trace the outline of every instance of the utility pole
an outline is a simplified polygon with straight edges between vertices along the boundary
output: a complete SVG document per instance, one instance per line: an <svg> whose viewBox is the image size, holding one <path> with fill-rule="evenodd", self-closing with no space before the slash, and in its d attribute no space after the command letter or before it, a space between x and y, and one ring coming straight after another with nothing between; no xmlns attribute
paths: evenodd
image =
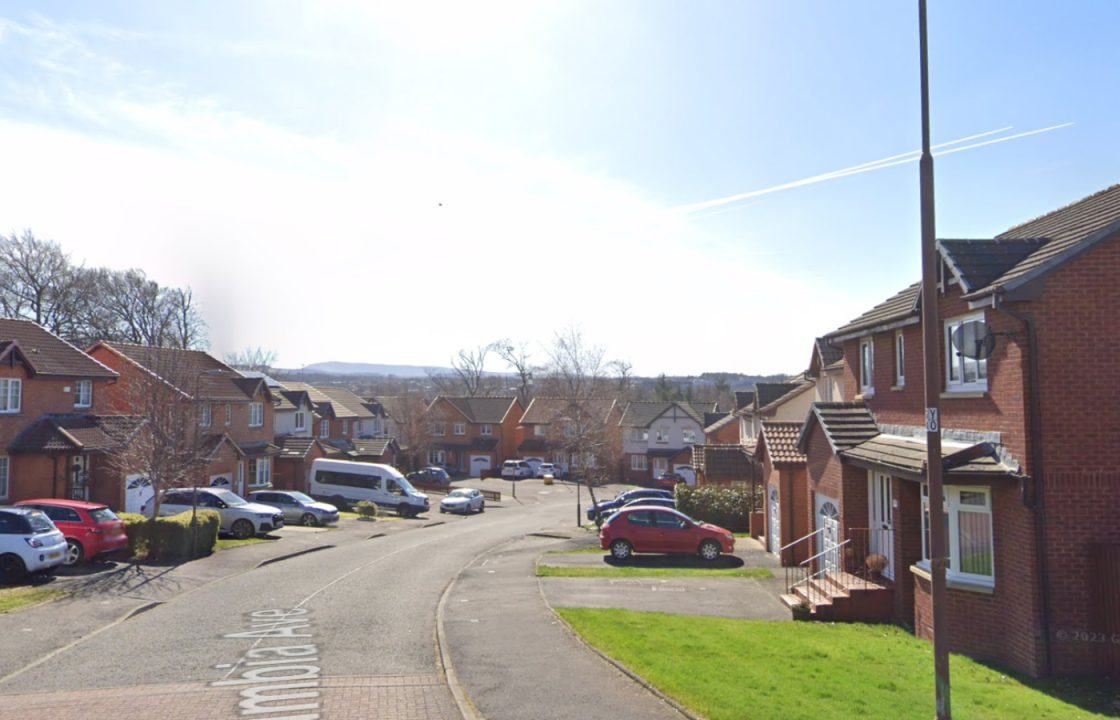
<svg viewBox="0 0 1120 720"><path fill-rule="evenodd" d="M926 468L929 496L929 519L933 640L935 674L936 720L951 720L949 655L946 610L946 532L944 520L941 447L940 394L942 376L937 282L939 258L936 248L933 161L930 145L930 128L926 0L919 0L922 149L920 164L921 249L922 271L921 300L927 457Z"/></svg>

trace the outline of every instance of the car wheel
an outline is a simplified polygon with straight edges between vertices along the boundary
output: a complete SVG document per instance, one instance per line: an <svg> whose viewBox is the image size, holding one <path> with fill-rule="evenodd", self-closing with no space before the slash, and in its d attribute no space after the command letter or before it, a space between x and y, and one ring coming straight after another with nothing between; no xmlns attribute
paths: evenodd
<svg viewBox="0 0 1120 720"><path fill-rule="evenodd" d="M720 556L722 551L719 543L713 540L704 540L699 547L699 554L702 559L709 562L717 560Z"/></svg>
<svg viewBox="0 0 1120 720"><path fill-rule="evenodd" d="M397 512L399 516L403 518L407 518L412 517L412 513L411 508L404 504L399 504L397 508Z"/></svg>
<svg viewBox="0 0 1120 720"><path fill-rule="evenodd" d="M479 512L481 513L485 511L485 502L483 501L479 506Z"/></svg>
<svg viewBox="0 0 1120 720"><path fill-rule="evenodd" d="M255 533L255 529L251 521L244 519L239 519L232 524L231 533L236 539L246 539L252 537Z"/></svg>
<svg viewBox="0 0 1120 720"><path fill-rule="evenodd" d="M444 514L446 513L446 509L441 505L439 512L442 514Z"/></svg>
<svg viewBox="0 0 1120 720"><path fill-rule="evenodd" d="M615 560L622 561L628 561L632 556L632 546L627 540L616 540L611 543L610 550L612 556Z"/></svg>
<svg viewBox="0 0 1120 720"><path fill-rule="evenodd" d="M331 502L334 506L340 510L351 510L345 498L341 496L336 495L331 498Z"/></svg>
<svg viewBox="0 0 1120 720"><path fill-rule="evenodd" d="M301 516L300 521L301 525L310 527L318 525L318 521L315 515L311 513L306 513Z"/></svg>
<svg viewBox="0 0 1120 720"><path fill-rule="evenodd" d="M0 578L7 582L12 582L20 580L25 576L27 571L26 566L22 559L17 555L11 554L0 555Z"/></svg>
<svg viewBox="0 0 1120 720"><path fill-rule="evenodd" d="M63 564L67 566L72 566L81 562L84 557L84 549L80 542L74 539L67 539L67 549Z"/></svg>

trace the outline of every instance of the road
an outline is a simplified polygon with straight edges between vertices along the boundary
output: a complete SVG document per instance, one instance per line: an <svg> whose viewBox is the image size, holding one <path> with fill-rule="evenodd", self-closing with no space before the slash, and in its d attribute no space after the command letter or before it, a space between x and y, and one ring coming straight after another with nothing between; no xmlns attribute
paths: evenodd
<svg viewBox="0 0 1120 720"><path fill-rule="evenodd" d="M519 499L479 515L351 543L288 559L202 586L62 650L0 680L0 718L100 719L257 718L407 718L419 720L460 717L439 662L435 639L436 611L442 594L461 569L482 553L536 531L574 530L574 494L565 486L545 487L535 480L519 487ZM288 699L266 704L257 695L265 690L290 694Z"/></svg>

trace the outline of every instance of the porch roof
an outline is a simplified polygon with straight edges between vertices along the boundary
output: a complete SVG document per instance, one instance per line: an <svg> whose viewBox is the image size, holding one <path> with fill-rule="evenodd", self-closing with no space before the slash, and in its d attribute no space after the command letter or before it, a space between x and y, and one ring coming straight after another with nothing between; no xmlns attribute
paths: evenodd
<svg viewBox="0 0 1120 720"><path fill-rule="evenodd" d="M56 453L109 452L120 449L131 439L144 420L136 416L114 415L47 415L36 421L15 439L9 448L12 453Z"/></svg>
<svg viewBox="0 0 1120 720"><path fill-rule="evenodd" d="M920 479L924 474L927 446L923 438L905 437L881 434L838 453L843 457L857 465L884 470L909 479ZM1005 464L992 444L984 442L971 445L943 444L942 449L943 469L947 477L952 478L1017 475L1017 469Z"/></svg>
<svg viewBox="0 0 1120 720"><path fill-rule="evenodd" d="M810 414L802 427L798 438L797 449L803 453L808 453L808 437L814 424L819 424L825 435L834 453L850 448L874 437L879 434L879 428L868 407L863 403L814 403Z"/></svg>
<svg viewBox="0 0 1120 720"><path fill-rule="evenodd" d="M280 450L279 457L285 459L302 459L306 458L312 447L320 442L317 439L305 436L284 436L276 438L276 443Z"/></svg>
<svg viewBox="0 0 1120 720"><path fill-rule="evenodd" d="M244 458L252 459L269 456L274 456L280 454L281 448L267 441L258 441L254 442L237 444L237 448Z"/></svg>

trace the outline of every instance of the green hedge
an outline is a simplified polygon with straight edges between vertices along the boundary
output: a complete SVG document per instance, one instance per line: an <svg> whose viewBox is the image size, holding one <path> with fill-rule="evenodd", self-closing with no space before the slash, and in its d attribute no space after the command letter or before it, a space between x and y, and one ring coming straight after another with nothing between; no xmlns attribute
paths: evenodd
<svg viewBox="0 0 1120 720"><path fill-rule="evenodd" d="M720 486L691 486L681 483L675 489L677 510L697 520L708 522L735 532L749 532L750 513L755 507L751 489Z"/></svg>
<svg viewBox="0 0 1120 720"><path fill-rule="evenodd" d="M145 557L149 560L166 560L189 559L209 554L214 551L220 527L220 516L217 511L200 508L197 512L197 536L192 528L190 511L171 516L150 519L142 515L127 513L118 515L125 522L125 530L129 540L129 548L133 557ZM197 537L197 545L192 549L192 540Z"/></svg>

